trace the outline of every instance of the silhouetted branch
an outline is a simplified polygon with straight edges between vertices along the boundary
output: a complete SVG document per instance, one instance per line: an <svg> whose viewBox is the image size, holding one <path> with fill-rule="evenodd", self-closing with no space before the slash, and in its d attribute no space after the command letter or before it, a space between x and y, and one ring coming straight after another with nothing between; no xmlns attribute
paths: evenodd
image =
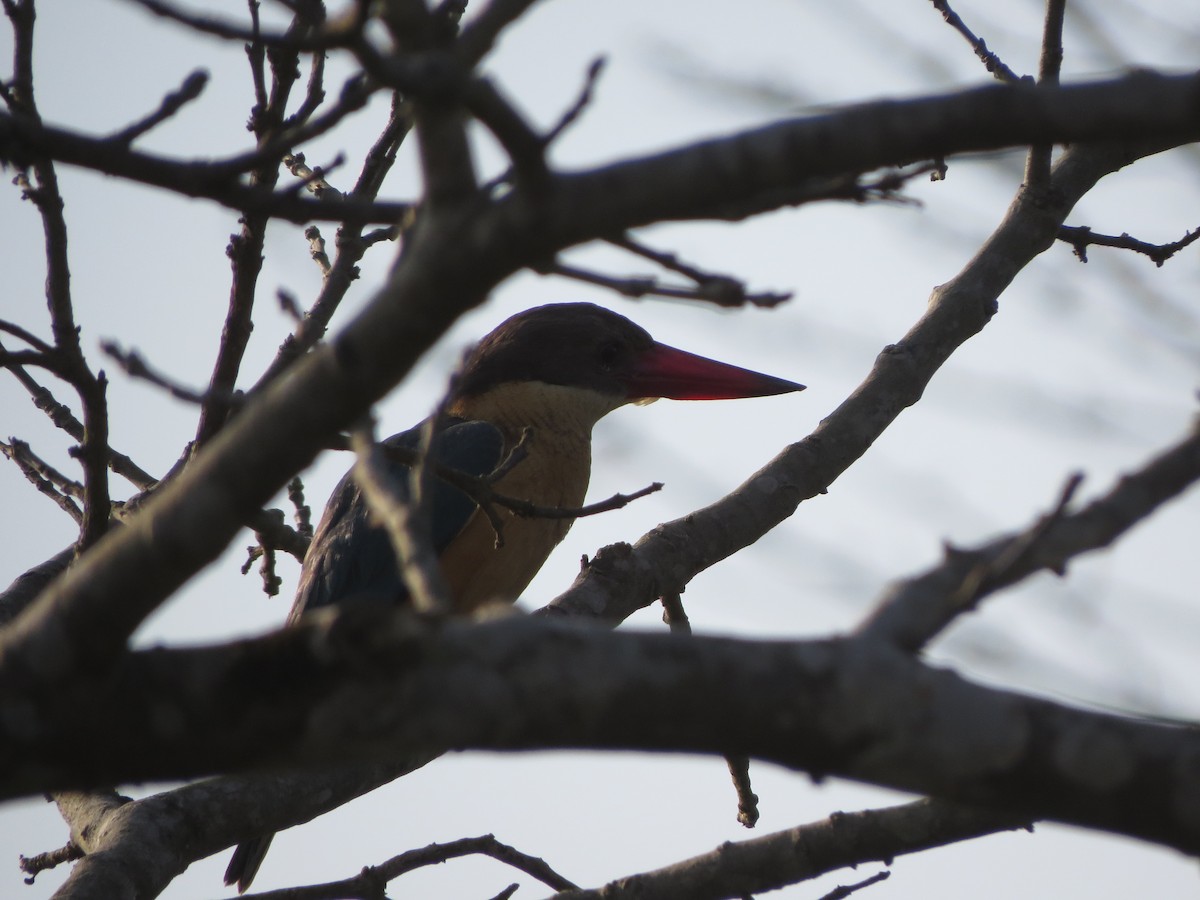
<svg viewBox="0 0 1200 900"><path fill-rule="evenodd" d="M568 890L577 886L557 873L541 859L525 854L513 847L502 843L491 834L435 844L400 854L378 865L365 867L357 876L336 882L249 894L245 900L341 900L348 897L357 900L377 900L388 882L419 868L443 864L451 860L471 855L487 856L528 874L556 890Z"/></svg>
<svg viewBox="0 0 1200 900"><path fill-rule="evenodd" d="M1200 427L1194 427L1189 435L1133 473L1123 476L1109 492L1073 514L1063 509L1077 482L1070 480L1056 509L1024 532L1000 538L974 549L948 548L942 565L891 589L879 607L859 629L860 634L884 640L913 653L961 613L969 611L980 598L1044 569L1062 574L1070 558L1106 546L1200 479Z"/></svg>
<svg viewBox="0 0 1200 900"><path fill-rule="evenodd" d="M198 69L187 76L179 89L165 96L158 109L147 116L110 136L108 140L114 143L128 145L164 121L173 116L188 103L198 98L204 90L208 80L208 73Z"/></svg>
<svg viewBox="0 0 1200 900"><path fill-rule="evenodd" d="M1087 262L1087 247L1094 245L1130 250L1147 256L1159 267L1181 250L1189 246L1200 238L1200 228L1188 231L1180 240L1166 244L1152 244L1137 239L1126 233L1116 236L1098 233L1086 226L1064 226L1059 229L1058 239L1072 245L1075 255L1083 262Z"/></svg>
<svg viewBox="0 0 1200 900"><path fill-rule="evenodd" d="M975 54L984 64L988 72L1001 81L1007 83L1014 83L1022 80L1022 76L1018 75L1011 69L992 51L987 47L986 42L975 34L945 0L931 0L933 5L943 16L946 22L967 40Z"/></svg>
<svg viewBox="0 0 1200 900"><path fill-rule="evenodd" d="M143 380L164 390L171 396L188 403L199 405L205 402L208 391L199 391L185 386L156 371L149 365L138 351L125 351L113 341L101 341L101 350L121 367L123 371L132 378ZM227 400L234 401L232 395L227 395Z"/></svg>
<svg viewBox="0 0 1200 900"><path fill-rule="evenodd" d="M399 610L366 605L355 608L327 608L267 637L220 646L132 652L84 704L50 699L40 705L36 723L0 723L7 754L0 794L12 796L54 786L167 778L254 766L290 767L382 758L397 759L435 747L494 750L577 748L744 754L819 775L836 775L973 804L1123 833L1193 853L1200 844L1200 825L1177 800L1194 786L1188 762L1200 751L1200 735L1194 730L1081 710L970 683L950 672L927 666L884 641L856 639L770 642L619 632L517 616L477 624L450 619L434 624ZM250 692L237 673L272 672ZM20 690L5 681L6 700L15 702ZM143 753L127 752L131 734ZM336 676L353 670L352 686Z"/></svg>
<svg viewBox="0 0 1200 900"><path fill-rule="evenodd" d="M82 523L83 513L71 497L81 498L83 494L83 486L77 482L67 478L35 454L26 442L13 438L10 443L0 442L0 454L14 462L26 478L39 492L48 497L77 523Z"/></svg>

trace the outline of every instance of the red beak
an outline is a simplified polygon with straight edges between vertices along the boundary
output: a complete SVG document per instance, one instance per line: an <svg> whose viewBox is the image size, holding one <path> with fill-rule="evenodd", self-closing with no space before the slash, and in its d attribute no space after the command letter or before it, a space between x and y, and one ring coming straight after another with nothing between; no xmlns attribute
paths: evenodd
<svg viewBox="0 0 1200 900"><path fill-rule="evenodd" d="M713 360L655 342L635 363L631 372L624 379L630 400L648 398L665 398L683 400L733 399L773 395L802 390L804 385Z"/></svg>

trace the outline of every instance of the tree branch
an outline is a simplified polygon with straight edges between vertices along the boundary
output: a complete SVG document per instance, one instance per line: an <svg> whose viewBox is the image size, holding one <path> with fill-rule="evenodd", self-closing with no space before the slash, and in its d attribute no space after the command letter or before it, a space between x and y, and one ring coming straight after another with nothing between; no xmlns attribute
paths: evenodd
<svg viewBox="0 0 1200 900"><path fill-rule="evenodd" d="M827 819L750 840L724 843L718 849L659 869L621 878L595 890L564 891L553 900L669 900L686 895L691 900L733 900L809 880L838 869L878 861L890 865L893 857L1016 828L1031 826L1026 818L931 800L922 800L900 806L849 813L836 813Z"/></svg>
<svg viewBox="0 0 1200 900"><path fill-rule="evenodd" d="M1074 514L1063 514L1062 507L1024 532L1005 536L974 549L947 548L945 561L935 569L896 585L858 632L867 637L884 640L913 653L962 613L970 611L981 598L1045 569L1062 575L1069 560L1076 555L1109 546L1132 527L1200 480L1200 425L1196 425L1184 439L1134 473L1122 477L1110 491Z"/></svg>
<svg viewBox="0 0 1200 900"><path fill-rule="evenodd" d="M452 621L436 627L402 612L363 607L328 610L264 638L219 647L135 652L82 702L49 700L38 708L38 718L17 728L0 722L5 753L0 792L8 797L45 788L187 776L254 765L290 767L409 756L435 746L495 750L581 748L744 754L821 776L834 775L1139 837L1192 853L1200 852L1200 822L1191 812L1200 784L1194 761L1200 753L1200 735L1192 730L1089 712L971 684L880 641L767 642L616 632L523 617L477 624ZM578 714L562 716L565 703Z"/></svg>

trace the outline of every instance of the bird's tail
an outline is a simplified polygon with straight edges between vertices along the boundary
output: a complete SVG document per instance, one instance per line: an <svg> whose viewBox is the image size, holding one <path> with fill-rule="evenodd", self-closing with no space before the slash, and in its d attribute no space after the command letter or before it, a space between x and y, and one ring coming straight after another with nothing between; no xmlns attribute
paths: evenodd
<svg viewBox="0 0 1200 900"><path fill-rule="evenodd" d="M244 893L249 887L256 875L272 842L274 834L267 834L239 844L235 849L224 875L224 884L229 885L236 884L239 895Z"/></svg>

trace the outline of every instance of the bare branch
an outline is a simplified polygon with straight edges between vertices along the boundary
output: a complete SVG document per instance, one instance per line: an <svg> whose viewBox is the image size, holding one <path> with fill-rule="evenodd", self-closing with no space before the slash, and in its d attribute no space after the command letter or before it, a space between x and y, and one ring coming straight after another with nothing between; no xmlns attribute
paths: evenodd
<svg viewBox="0 0 1200 900"><path fill-rule="evenodd" d="M124 351L115 341L101 341L101 350L117 363L126 374L133 378L144 380L164 390L173 397L188 403L199 405L204 403L208 392L194 390L178 383L153 369L137 351ZM233 401L233 397L228 395L227 400Z"/></svg>
<svg viewBox="0 0 1200 900"><path fill-rule="evenodd" d="M186 77L179 89L165 96L158 109L144 118L111 135L107 140L117 144L128 145L155 127L173 116L187 104L200 96L208 81L208 73L202 70L196 70Z"/></svg>
<svg viewBox="0 0 1200 900"><path fill-rule="evenodd" d="M67 227L54 159L46 154L34 154L26 165L32 174L32 182L23 172L24 196L36 206L43 222L44 248L47 269L45 288L55 348L56 372L75 388L82 404L84 428L77 456L82 467L84 488L78 547L82 550L98 542L108 528L111 504L108 476L110 454L106 392L107 382L102 372L93 374L82 351L71 291ZM34 94L33 55L35 12L32 2L6 7L14 31L14 76L10 89L14 120L40 125L41 117ZM0 159L6 159L5 140L0 135Z"/></svg>
<svg viewBox="0 0 1200 900"><path fill-rule="evenodd" d="M15 323L6 321L0 320L0 330L8 333L28 344L40 353L47 356L52 356L56 353L53 347L26 329Z"/></svg>
<svg viewBox="0 0 1200 900"><path fill-rule="evenodd" d="M746 828L753 828L759 819L758 797L753 791L749 774L749 758L745 756L734 756L726 755L725 759L736 793L738 804L737 820ZM662 596L663 619L672 633L688 636L692 636L692 629L679 593Z"/></svg>
<svg viewBox="0 0 1200 900"><path fill-rule="evenodd" d="M605 57L601 56L596 58L590 63L586 72L584 83L576 100L563 114L558 121L546 134L542 139L544 145L548 146L555 141L569 128L574 124L592 101L597 84L607 62Z"/></svg>
<svg viewBox="0 0 1200 900"><path fill-rule="evenodd" d="M83 522L83 513L71 498L83 496L83 486L77 482L68 479L35 454L25 441L12 439L11 443L0 442L0 454L13 461L18 467L29 482L41 493L48 497L79 524Z"/></svg>
<svg viewBox="0 0 1200 900"><path fill-rule="evenodd" d="M1167 244L1152 244L1137 239L1126 233L1116 236L1095 232L1088 226L1064 226L1059 229L1058 239L1072 245L1075 255L1083 262L1087 263L1087 247L1094 245L1130 250L1147 256L1159 267L1181 250L1186 248L1200 238L1200 227L1186 232L1183 238Z"/></svg>
<svg viewBox="0 0 1200 900"><path fill-rule="evenodd" d="M885 881L890 877L891 872L886 870L850 885L840 885L823 896L820 900L842 900L863 889Z"/></svg>
<svg viewBox="0 0 1200 900"><path fill-rule="evenodd" d="M9 366L10 370L31 395L35 405L49 417L55 426L63 430L77 441L82 441L84 436L84 426L64 404L59 403L49 389L39 383L19 366ZM146 490L156 483L157 479L140 467L128 456L109 447L109 465L112 471L128 480L141 490ZM4 348L0 345L0 354Z"/></svg>
<svg viewBox="0 0 1200 900"><path fill-rule="evenodd" d="M978 58L983 62L989 73L1002 82L1013 83L1023 80L1023 77L1018 75L999 59L997 55L988 49L985 41L974 34L961 18L950 6L947 0L931 0L934 7L942 14L945 21L965 38Z"/></svg>
<svg viewBox="0 0 1200 900"><path fill-rule="evenodd" d="M790 299L792 293L747 293L744 282L732 276L708 272L683 261L675 254L658 251L639 241L635 240L628 234L623 234L607 241L615 246L652 261L666 269L677 273L694 282L697 286L696 292L697 299L702 299L723 307L740 307L748 304L763 308L771 308Z"/></svg>
<svg viewBox="0 0 1200 900"><path fill-rule="evenodd" d="M973 550L949 548L941 566L894 586L857 633L884 641L914 653L955 618L985 596L1044 569L1061 574L1072 557L1110 544L1161 506L1200 480L1200 425L1177 444L1151 460L1139 470L1121 478L1111 490L1076 513L1068 514L1064 510L1079 481L1070 479L1055 510L1025 531L998 539Z"/></svg>
<svg viewBox="0 0 1200 900"><path fill-rule="evenodd" d="M373 240L367 240L361 223L353 226L346 224L339 231L335 242L337 253L323 282L321 292L296 331L280 348L274 360L251 390L251 395L270 383L323 337L329 322L358 274L358 264L369 245L390 235L396 237L399 231L396 225L372 233ZM411 128L411 113L408 105L399 94L394 94L387 123L367 154L353 189L343 202L374 201L387 174L394 165L399 147Z"/></svg>
<svg viewBox="0 0 1200 900"><path fill-rule="evenodd" d="M251 2L252 25L248 28L217 17L188 13L173 4L159 0L129 0L152 14L181 24L194 31L227 40L259 45L264 48L277 47L295 52L312 51L321 51L344 45L346 35L336 30L317 30L309 34L272 34L263 32L258 26L256 4ZM350 8L354 10L359 8L357 4L351 4Z"/></svg>
<svg viewBox="0 0 1200 900"><path fill-rule="evenodd" d="M1038 82L1044 84L1058 84L1063 57L1062 37L1066 0L1046 0L1046 7L1039 63ZM1038 144L1031 147L1027 156L1025 175L1025 184L1028 189L1040 190L1047 184L1050 174L1052 147L1047 144Z"/></svg>
<svg viewBox="0 0 1200 900"><path fill-rule="evenodd" d="M249 213L241 216L241 230L231 237L227 253L233 266L228 308L208 387L202 399L194 444L201 448L221 430L235 409L233 395L253 326L253 312L264 255L264 243L269 216ZM264 104L260 44L254 43L246 47L252 59L257 101L251 111L249 125L261 150L267 155L250 170L250 185L272 191L279 179L279 163L283 150L272 143L286 131L287 108L291 92L299 76L297 51L274 46L267 54L272 84ZM289 35L305 34L324 17L323 4L296 10L288 30ZM310 85L310 93L322 94L320 83L324 62L314 64L315 87ZM252 4L254 27L258 30L256 7Z"/></svg>
<svg viewBox="0 0 1200 900"><path fill-rule="evenodd" d="M556 872L542 860L524 853L495 839L491 834L444 843L436 843L400 854L378 865L364 867L359 875L340 881L245 895L247 900L341 900L346 897L355 900L377 900L387 883L421 867L444 864L450 860L472 855L488 856L534 877L555 890L569 890L577 886Z"/></svg>
<svg viewBox="0 0 1200 900"><path fill-rule="evenodd" d="M432 624L400 610L367 605L356 608L328 608L268 637L221 646L135 652L82 704L52 699L41 706L37 723L0 723L8 753L0 793L8 795L83 782L157 779L258 765L285 767L400 757L438 747L489 749L581 748L740 753L822 775L833 774L1002 810L1115 831L1191 852L1200 844L1200 825L1177 800L1195 789L1195 770L1188 765L1200 748L1196 730L1086 711L983 687L924 664L885 642L850 639L803 642L766 642L608 631L524 616L476 623L447 619ZM271 671L278 684L312 686L308 691L249 691L231 672ZM353 688L333 676L350 668L355 674ZM127 735L136 735L143 753L129 754ZM564 703L577 713L563 717Z"/></svg>
<svg viewBox="0 0 1200 900"><path fill-rule="evenodd" d="M273 191L260 185L239 183L239 174L260 161L258 152L217 162L172 160L107 143L105 139L95 138L0 113L0 158L21 166L38 155L193 197L203 197L245 213L259 213L298 222L327 221L392 224L402 218L412 207L406 203L352 200L345 201L317 200L296 195L290 191ZM280 156L288 148L272 146L272 152Z"/></svg>

